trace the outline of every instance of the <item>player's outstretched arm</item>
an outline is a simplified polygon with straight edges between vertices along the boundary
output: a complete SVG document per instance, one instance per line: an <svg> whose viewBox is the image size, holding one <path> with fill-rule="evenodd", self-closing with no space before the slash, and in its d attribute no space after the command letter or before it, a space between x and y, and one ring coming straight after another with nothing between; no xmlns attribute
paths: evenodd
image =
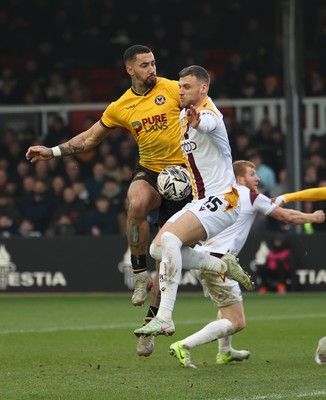
<svg viewBox="0 0 326 400"><path fill-rule="evenodd" d="M312 213L304 213L297 210L292 209L288 209L280 207L276 207L269 215L274 218L282 221L289 224L293 224L316 223L323 223L325 220L325 214L323 210L318 210Z"/></svg>
<svg viewBox="0 0 326 400"><path fill-rule="evenodd" d="M286 203L294 202L299 201L321 201L326 200L326 187L320 187L316 188L312 188L290 193L287 193L279 196L274 199L275 204L282 206Z"/></svg>
<svg viewBox="0 0 326 400"><path fill-rule="evenodd" d="M26 159L33 163L40 161L44 161L49 160L55 157L59 157L87 151L93 148L103 141L108 134L111 129L104 128L99 121L87 130L75 136L68 141L52 148L47 147L39 145L29 147L26 153Z"/></svg>

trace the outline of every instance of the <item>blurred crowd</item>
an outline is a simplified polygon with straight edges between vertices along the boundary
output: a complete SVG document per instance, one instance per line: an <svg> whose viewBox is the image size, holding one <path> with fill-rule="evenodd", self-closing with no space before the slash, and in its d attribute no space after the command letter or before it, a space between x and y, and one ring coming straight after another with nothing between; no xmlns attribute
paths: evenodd
<svg viewBox="0 0 326 400"><path fill-rule="evenodd" d="M125 234L126 222L127 191L132 178L132 173L138 161L137 147L132 136L123 129L117 129L94 150L76 155L33 164L25 160L25 154L29 145L40 143L50 147L66 141L74 135L69 125L66 124L60 115L54 115L47 133L41 141L29 131L24 135L18 135L11 129L5 131L0 138L0 237L20 236L24 237L39 236L86 235L100 236L110 234ZM225 123L228 130L234 160L241 159L251 160L257 166L257 173L260 179L260 191L272 197L290 191L287 177L285 153L285 138L283 133L278 127L272 126L268 120L263 120L258 131L251 134L229 115L225 115ZM326 186L326 136L312 136L310 142L305 151L303 188ZM260 231L264 229L281 231L288 228L269 217L257 222ZM321 203L304 203L304 210L309 212L315 209L325 209L326 202ZM155 212L148 220L154 230ZM325 230L324 223L313 228L317 230Z"/></svg>
<svg viewBox="0 0 326 400"><path fill-rule="evenodd" d="M130 80L124 69L122 58L124 50L134 43L148 44L156 56L159 75L178 79L178 71L186 65L201 64L209 70L212 78L210 94L214 98L273 98L283 96L283 73L282 2L242 1L238 0L204 1L201 5L173 0L168 8L161 0L147 0L127 5L111 0L35 0L28 2L21 0L9 0L0 4L0 105L102 102L109 103L130 87ZM137 147L130 134L119 128L95 150L76 156L31 164L25 160L25 153L29 145L39 143L51 147L67 140L76 134L69 123L58 114L50 118L47 132L35 132L32 128L17 132L13 129L0 129L0 237L19 236L23 237L38 236L125 234L126 218L126 194L138 157ZM228 130L234 159L248 159L254 162L261 181L260 190L273 197L289 190L286 168L284 131L264 119L256 132L226 113L225 123ZM308 5L304 0L304 96L326 96L326 4L321 0L311 0ZM304 151L304 167L303 188L326 186L326 131L324 136L311 135L310 140ZM272 219L263 219L260 226L275 230L285 229ZM326 207L324 203L304 203L304 212ZM95 122L91 115L84 125ZM323 223L313 229L325 229Z"/></svg>
<svg viewBox="0 0 326 400"><path fill-rule="evenodd" d="M33 164L25 160L25 154L28 146L37 142L32 135L18 137L13 130L8 130L1 136L0 145L0 236L6 237L17 236L51 236L85 234L97 236L111 234L125 234L126 218L126 193L131 180L132 173L138 161L137 149L131 135L126 135L124 131L117 130L95 150L72 157L64 157L60 159L54 159L49 162L40 162ZM73 135L69 127L65 125L61 117L58 115L53 118L52 125L42 143L48 147L66 141Z"/></svg>
<svg viewBox="0 0 326 400"><path fill-rule="evenodd" d="M125 48L136 43L145 44L152 48L158 63L158 74L177 79L179 70L189 64L199 64L205 66L212 75L211 96L217 98L241 98L278 97L283 95L283 74L282 1L264 2L257 0L246 2L238 0L203 1L199 6L195 3L184 4L181 0L171 0L168 8L162 0L146 0L129 4L112 0L35 0L27 2L20 0L9 0L0 4L0 104L72 103L112 101L129 86L129 80L124 72L122 57ZM303 1L304 30L303 34L304 96L326 96L326 58L326 3L322 0Z"/></svg>

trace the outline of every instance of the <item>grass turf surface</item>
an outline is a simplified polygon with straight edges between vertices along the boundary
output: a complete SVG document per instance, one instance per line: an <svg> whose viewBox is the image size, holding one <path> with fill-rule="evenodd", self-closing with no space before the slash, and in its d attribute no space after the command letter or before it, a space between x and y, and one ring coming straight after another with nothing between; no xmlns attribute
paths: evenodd
<svg viewBox="0 0 326 400"><path fill-rule="evenodd" d="M130 302L130 294L112 295L0 296L0 400L45 399L49 400L164 399L195 399L252 400L275 399L326 399L326 366L318 366L314 361L314 354L319 338L326 335L326 293L289 294L284 296L274 295L243 294L248 328L233 337L234 348L251 350L251 357L243 362L220 366L215 364L217 341L191 350L193 364L197 365L198 369L181 368L175 358L168 355L168 348L170 344L185 337L215 318L216 308L200 294L179 293L174 314L176 332L173 337L156 337L155 350L150 358L138 357L136 353L137 338L133 334L133 330L140 326L148 305L134 309Z"/></svg>

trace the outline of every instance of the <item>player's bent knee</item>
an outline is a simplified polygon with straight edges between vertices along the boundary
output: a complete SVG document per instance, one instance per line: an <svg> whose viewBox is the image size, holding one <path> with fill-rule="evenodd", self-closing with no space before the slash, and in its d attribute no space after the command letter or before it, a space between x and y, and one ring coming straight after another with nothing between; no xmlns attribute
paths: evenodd
<svg viewBox="0 0 326 400"><path fill-rule="evenodd" d="M178 237L174 234L166 231L166 232L163 233L161 237L161 245L167 247L165 248L173 247L173 248L177 247L181 248L182 244L182 243Z"/></svg>
<svg viewBox="0 0 326 400"><path fill-rule="evenodd" d="M162 259L162 257L161 246L157 244L153 244L153 242L150 246L149 251L150 254L155 260L160 262Z"/></svg>
<svg viewBox="0 0 326 400"><path fill-rule="evenodd" d="M235 332L238 332L244 329L246 325L245 326L245 321L241 320L237 320L233 322L233 327L234 325Z"/></svg>
<svg viewBox="0 0 326 400"><path fill-rule="evenodd" d="M236 315L229 314L229 315L222 317L228 319L232 324L234 328L235 333L240 331L244 329L246 325L245 323L245 319L241 317L237 317ZM221 314L220 312L219 314L219 318L221 318Z"/></svg>
<svg viewBox="0 0 326 400"><path fill-rule="evenodd" d="M128 213L128 217L138 221L142 221L147 219L147 216L151 210L152 209L139 199L136 198L130 201L129 200Z"/></svg>

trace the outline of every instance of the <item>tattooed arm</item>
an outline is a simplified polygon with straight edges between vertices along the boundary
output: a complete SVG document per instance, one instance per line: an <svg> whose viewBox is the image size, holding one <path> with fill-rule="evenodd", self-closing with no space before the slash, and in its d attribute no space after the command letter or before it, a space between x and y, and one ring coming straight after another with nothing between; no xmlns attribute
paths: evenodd
<svg viewBox="0 0 326 400"><path fill-rule="evenodd" d="M26 153L26 159L34 163L41 160L49 160L55 157L59 157L87 151L97 146L101 142L102 142L109 133L110 129L103 127L98 120L92 127L87 130L75 136L68 141L52 148L48 148L44 146L38 145L29 147Z"/></svg>

